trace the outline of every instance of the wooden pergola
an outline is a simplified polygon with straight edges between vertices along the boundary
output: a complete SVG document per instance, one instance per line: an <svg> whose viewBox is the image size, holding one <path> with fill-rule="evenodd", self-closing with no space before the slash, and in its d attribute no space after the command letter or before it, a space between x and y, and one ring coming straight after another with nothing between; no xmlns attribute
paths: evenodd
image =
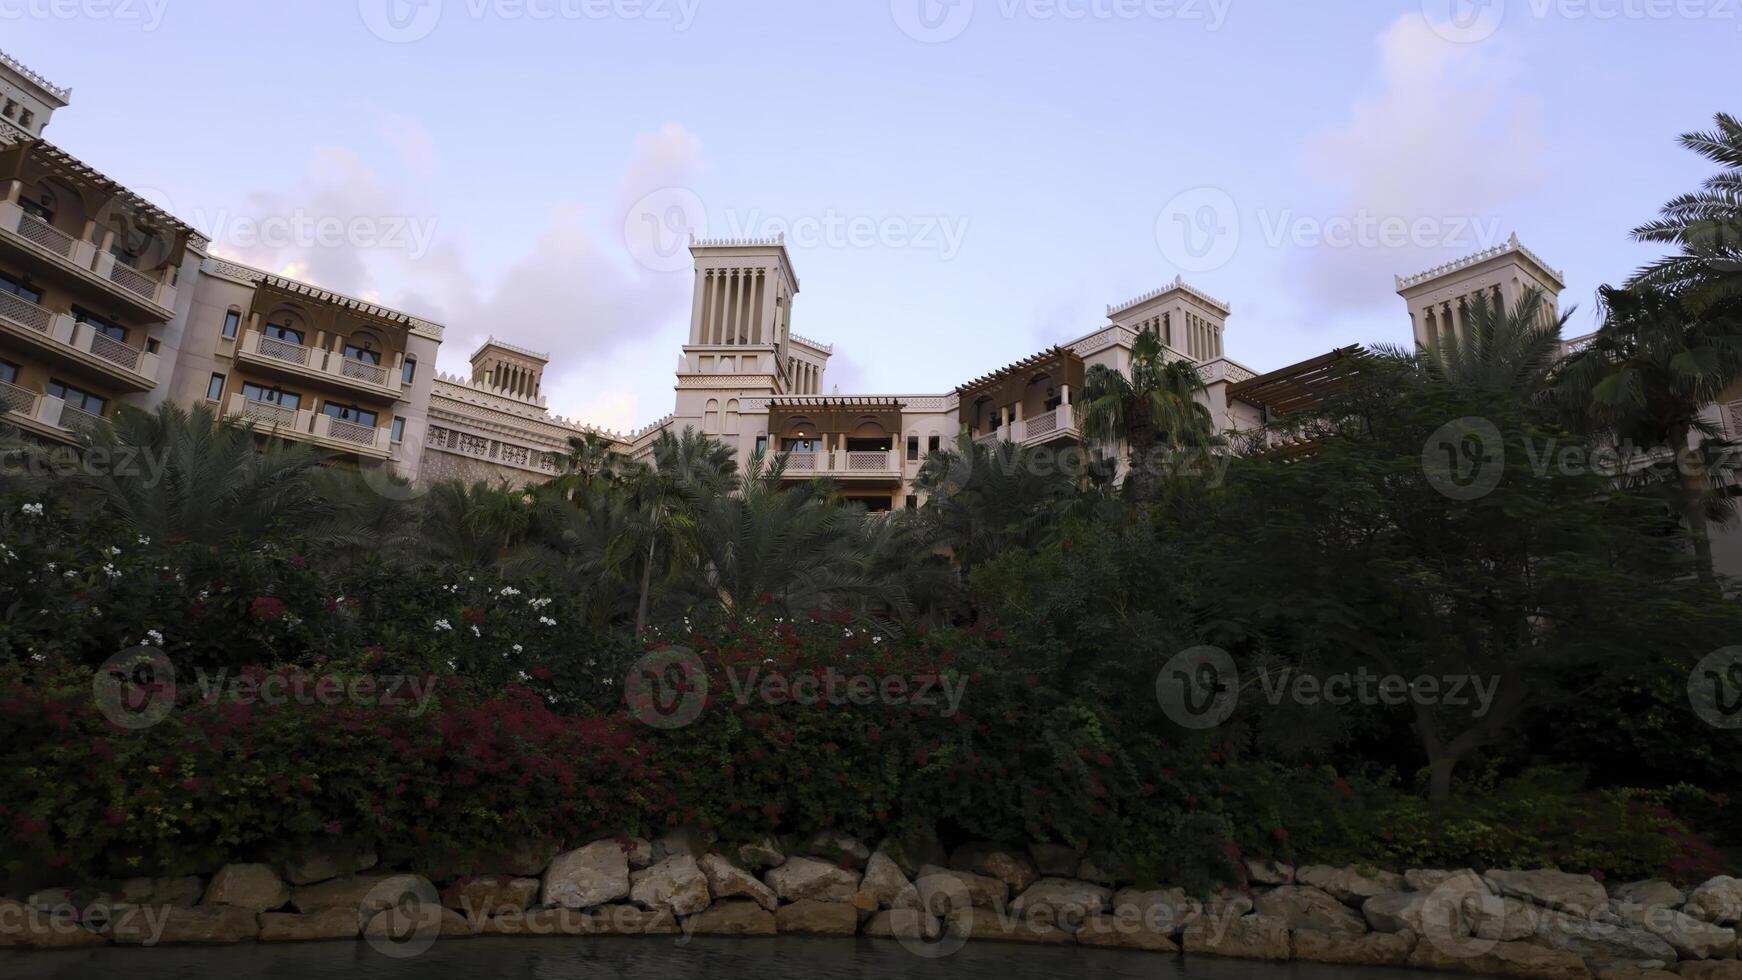
<svg viewBox="0 0 1742 980"><path fill-rule="evenodd" d="M795 398L774 398L769 401L769 434L775 438L799 434L790 431L795 422L805 422L816 428L802 434L807 437L822 436L848 437L868 423L879 425L892 440L902 431L902 415L903 403L883 398L869 397L812 396Z"/></svg>
<svg viewBox="0 0 1742 980"><path fill-rule="evenodd" d="M1347 388L1351 376L1346 364L1363 350L1359 345L1351 345L1247 380L1229 387L1227 397L1263 407L1272 416L1279 416L1317 404L1329 396Z"/></svg>
<svg viewBox="0 0 1742 980"><path fill-rule="evenodd" d="M1048 374L1057 384L1081 391L1085 370L1082 358L1067 348L1055 346L957 387L956 392L964 406L987 396L1000 408L1020 404L1024 398L1029 382L1037 375Z"/></svg>

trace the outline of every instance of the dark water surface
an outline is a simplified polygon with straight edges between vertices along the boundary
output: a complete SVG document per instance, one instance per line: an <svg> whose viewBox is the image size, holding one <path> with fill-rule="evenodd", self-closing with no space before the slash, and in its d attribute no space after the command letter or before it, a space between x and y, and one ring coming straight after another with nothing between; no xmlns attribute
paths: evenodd
<svg viewBox="0 0 1742 980"><path fill-rule="evenodd" d="M1399 970L1242 962L1125 951L980 942L971 944L942 959L923 959L890 940L781 937L767 938L583 937L486 937L441 943L413 958L388 958L362 942L283 944L32 952L0 952L0 978L7 980L177 980L209 977L224 980L441 980L672 980L676 979L819 980L838 978L915 978L919 980L1033 980L1062 977L1090 980L1421 980L1426 974Z"/></svg>

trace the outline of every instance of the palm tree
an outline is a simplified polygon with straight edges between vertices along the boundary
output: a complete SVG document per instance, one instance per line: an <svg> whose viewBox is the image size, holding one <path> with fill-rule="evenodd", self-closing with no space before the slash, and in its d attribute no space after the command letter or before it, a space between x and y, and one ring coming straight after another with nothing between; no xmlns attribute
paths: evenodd
<svg viewBox="0 0 1742 980"><path fill-rule="evenodd" d="M1167 350L1155 333L1143 332L1133 341L1130 377L1103 364L1089 368L1084 383L1084 433L1089 439L1105 442L1125 441L1130 451L1130 487L1141 520L1147 523L1156 493L1159 449L1205 451L1216 442L1213 420L1206 406L1197 399L1206 390L1192 363L1184 358L1167 360Z"/></svg>
<svg viewBox="0 0 1742 980"><path fill-rule="evenodd" d="M992 446L979 445L965 433L954 448L931 453L922 465L914 485L928 497L917 519L929 527L932 545L946 547L964 571L1011 547L1030 549L1046 544L1055 532L1062 509L1072 497L1073 476L1049 458L1045 466L1032 450L1009 443Z"/></svg>
<svg viewBox="0 0 1742 980"><path fill-rule="evenodd" d="M558 455L556 459L557 477L551 482L564 494L584 507L600 484L620 478L627 458L616 451L611 440L595 432L590 431L578 436L570 436L567 441L567 451Z"/></svg>
<svg viewBox="0 0 1742 980"><path fill-rule="evenodd" d="M632 467L624 481L631 502L634 515L631 532L638 539L641 564L635 626L637 637L647 627L655 570L663 543L668 567L675 576L683 558L696 550L697 515L715 498L729 491L736 465L732 449L687 427L679 437L663 432L653 446L653 465Z"/></svg>
<svg viewBox="0 0 1742 980"><path fill-rule="evenodd" d="M1582 408L1590 425L1625 446L1666 447L1674 453L1678 479L1667 483L1677 508L1690 527L1702 582L1713 585L1709 524L1728 522L1734 514L1714 478L1708 455L1725 443L1716 427L1700 416L1742 371L1742 338L1733 321L1707 306L1703 315L1691 308L1686 297L1664 288L1643 285L1624 289L1605 287L1599 290L1606 319L1588 346L1568 358L1558 375L1557 392L1565 403Z"/></svg>
<svg viewBox="0 0 1742 980"><path fill-rule="evenodd" d="M110 423L83 429L77 449L81 462L55 489L114 515L139 534L158 540L182 540L217 546L265 539L288 532L306 536L310 528L331 526L334 505L317 488L314 478L327 454L306 445L269 440L261 447L252 431L219 421L205 405L187 410L166 402L153 413L123 406Z"/></svg>
<svg viewBox="0 0 1742 980"><path fill-rule="evenodd" d="M1572 315L1570 311L1550 320L1542 291L1533 288L1525 292L1510 311L1484 293L1478 293L1468 312L1468 331L1462 336L1448 335L1433 346L1419 348L1413 355L1429 379L1462 387L1496 392L1532 394L1542 389L1554 367L1561 348L1560 333ZM1395 349L1380 348L1381 353L1398 354Z"/></svg>
<svg viewBox="0 0 1742 980"><path fill-rule="evenodd" d="M1681 251L1640 269L1632 284L1687 294L1691 308L1697 312L1717 303L1742 301L1742 122L1730 114L1717 114L1714 131L1686 133L1679 138L1682 145L1722 166L1724 171L1706 180L1699 191L1676 197L1661 208L1660 218L1633 230L1635 240L1676 245Z"/></svg>

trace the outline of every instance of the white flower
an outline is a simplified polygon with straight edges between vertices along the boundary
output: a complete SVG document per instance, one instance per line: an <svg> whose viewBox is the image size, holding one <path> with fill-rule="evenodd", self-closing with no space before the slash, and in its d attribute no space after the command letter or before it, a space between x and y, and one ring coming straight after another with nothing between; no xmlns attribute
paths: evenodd
<svg viewBox="0 0 1742 980"><path fill-rule="evenodd" d="M506 597L512 597L522 595L521 591L511 586L505 586L498 592L499 596Z"/></svg>
<svg viewBox="0 0 1742 980"><path fill-rule="evenodd" d="M553 599L547 598L533 599L529 600L529 605L534 609L542 609L551 603Z"/></svg>
<svg viewBox="0 0 1742 980"><path fill-rule="evenodd" d="M137 543L142 546L148 546L150 543L150 538L143 535L137 536Z"/></svg>
<svg viewBox="0 0 1742 980"><path fill-rule="evenodd" d="M545 616L540 616L539 621L542 625L554 627L558 624L555 620Z"/></svg>
<svg viewBox="0 0 1742 980"><path fill-rule="evenodd" d="M112 564L105 563L102 567L102 571L112 579L117 579L121 577L121 572L115 568Z"/></svg>
<svg viewBox="0 0 1742 980"><path fill-rule="evenodd" d="M472 633L476 637L481 637L481 633L476 625L472 625L470 628Z"/></svg>
<svg viewBox="0 0 1742 980"><path fill-rule="evenodd" d="M16 554L8 547L0 544L0 555L3 555L4 562L9 563L17 558Z"/></svg>
<svg viewBox="0 0 1742 980"><path fill-rule="evenodd" d="M31 653L31 661L38 663L46 662L46 658L42 653Z"/></svg>
<svg viewBox="0 0 1742 980"><path fill-rule="evenodd" d="M434 629L439 632L452 630L451 624L445 618L436 620L434 624Z"/></svg>
<svg viewBox="0 0 1742 980"><path fill-rule="evenodd" d="M63 573L63 577L69 580L74 579L78 577L78 571L70 569Z"/></svg>
<svg viewBox="0 0 1742 980"><path fill-rule="evenodd" d="M21 509L24 514L28 516L40 517L43 516L44 510L42 503L24 504Z"/></svg>
<svg viewBox="0 0 1742 980"><path fill-rule="evenodd" d="M154 629L146 630L147 644L162 647L164 644L164 635L159 631Z"/></svg>
<svg viewBox="0 0 1742 980"><path fill-rule="evenodd" d="M512 645L513 651L518 654L523 652L523 646L517 643Z"/></svg>
<svg viewBox="0 0 1742 980"><path fill-rule="evenodd" d="M112 546L106 549L105 548L105 553L112 557L119 557L123 552L117 547Z"/></svg>

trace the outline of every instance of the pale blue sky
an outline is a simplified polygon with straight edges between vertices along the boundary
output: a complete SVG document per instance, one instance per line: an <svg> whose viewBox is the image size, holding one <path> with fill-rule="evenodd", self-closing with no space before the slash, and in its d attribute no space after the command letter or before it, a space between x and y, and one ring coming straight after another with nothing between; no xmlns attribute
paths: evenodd
<svg viewBox="0 0 1742 980"><path fill-rule="evenodd" d="M670 271L638 230L642 211L701 207L709 234L818 231L791 248L802 282L794 330L836 346L830 382L845 391L938 392L1104 322L1104 307L1168 282L1176 273L1232 304L1227 353L1261 371L1352 342L1407 341L1407 318L1390 279L1499 241L1513 231L1565 274L1582 333L1596 285L1621 278L1651 254L1624 234L1709 169L1673 139L1722 110L1742 113L1742 10L1717 0L1659 19L1648 0L1365 0L1333 4L1262 0L490 0L64 0L0 0L0 46L75 93L49 138L215 235L223 252L448 322L443 367L456 371L485 333L553 352L552 408L618 427L647 424L672 409L672 371L687 328L690 275ZM279 231L321 217L361 228L331 242L299 234L262 244L251 221ZM1324 245L1361 218L1408 223L1417 241L1404 245L1376 233ZM1181 254L1174 211L1196 226L1239 230ZM863 238L826 232L833 218L881 229Z"/></svg>

